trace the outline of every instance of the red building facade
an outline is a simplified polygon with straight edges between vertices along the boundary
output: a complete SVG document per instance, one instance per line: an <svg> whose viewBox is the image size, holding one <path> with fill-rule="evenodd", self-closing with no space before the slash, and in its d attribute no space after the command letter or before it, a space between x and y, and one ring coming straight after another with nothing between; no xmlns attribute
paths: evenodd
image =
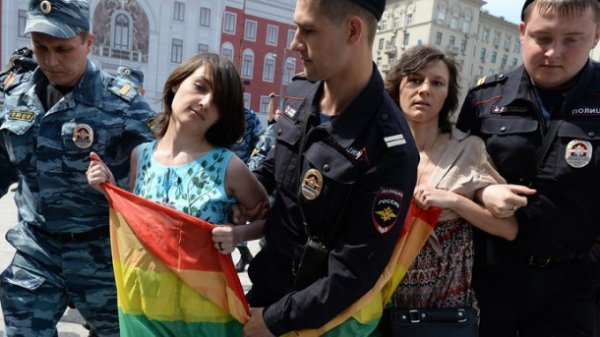
<svg viewBox="0 0 600 337"><path fill-rule="evenodd" d="M284 93L293 75L302 70L301 64L297 53L289 49L292 40L295 32L295 26L266 18L247 14L246 10L227 6L223 14L220 54L230 58L235 64L239 71L245 86L245 92L244 97L246 106L255 111L265 112L268 102L268 94L273 93L280 95Z"/></svg>

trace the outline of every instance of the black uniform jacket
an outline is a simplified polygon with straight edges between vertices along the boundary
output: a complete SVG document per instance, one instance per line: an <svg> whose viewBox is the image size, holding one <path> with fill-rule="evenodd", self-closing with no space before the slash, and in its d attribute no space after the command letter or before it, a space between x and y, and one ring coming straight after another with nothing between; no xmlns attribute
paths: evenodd
<svg viewBox="0 0 600 337"><path fill-rule="evenodd" d="M585 254L589 251L600 231L600 73L599 64L590 61L576 78L571 88L564 95L562 101L552 110L549 123L545 123L531 90L531 80L522 66L506 75L497 75L471 90L466 99L457 123L459 129L470 132L483 138L490 154L500 173L512 184L527 184L529 172L534 172L534 159L536 150L540 147L549 124L563 121L547 153L530 183L538 192L528 198L528 205L518 210L519 233L515 242L510 244L511 251L524 256L539 256L553 258Z"/></svg>
<svg viewBox="0 0 600 337"><path fill-rule="evenodd" d="M288 97L281 116L275 126L276 145L255 173L268 191L276 193L275 201L266 224L266 247L257 255L249 271L254 287L269 295L263 315L268 328L277 335L297 329L320 327L366 293L374 284L387 264L400 232L415 185L418 154L408 126L402 114L384 90L382 79L374 65L373 75L367 86L345 111L331 121L320 124L318 106L323 84L297 80L288 89ZM293 288L294 274L302 255L308 232L322 241L330 248L326 272L310 286L298 291ZM299 206L304 211L308 229L304 228ZM338 228L332 240L326 239L334 227ZM306 122L306 137L302 137L303 122Z"/></svg>

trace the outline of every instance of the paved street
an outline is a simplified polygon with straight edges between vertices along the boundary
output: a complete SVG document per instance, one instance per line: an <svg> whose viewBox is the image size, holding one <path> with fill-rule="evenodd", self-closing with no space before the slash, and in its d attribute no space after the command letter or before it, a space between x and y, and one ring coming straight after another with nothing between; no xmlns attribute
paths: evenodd
<svg viewBox="0 0 600 337"><path fill-rule="evenodd" d="M14 193L10 192L0 199L0 270L3 270L11 261L14 251L12 247L8 244L4 238L5 233L10 227L16 223L17 219L16 207L13 200ZM59 337L87 337L87 331L82 326L83 321L77 310L68 309L62 319L58 326L59 333ZM239 274L242 284L247 291L250 286L250 282L245 272ZM255 254L259 249L257 241L249 243L251 251ZM0 319L0 336L4 335L4 322ZM237 261L239 256L236 250L233 254L233 260Z"/></svg>

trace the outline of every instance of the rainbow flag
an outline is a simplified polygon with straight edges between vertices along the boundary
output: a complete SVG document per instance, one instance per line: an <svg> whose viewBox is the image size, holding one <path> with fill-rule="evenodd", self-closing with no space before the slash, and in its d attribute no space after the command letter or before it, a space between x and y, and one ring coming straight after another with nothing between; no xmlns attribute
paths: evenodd
<svg viewBox="0 0 600 337"><path fill-rule="evenodd" d="M391 299L395 290L400 283L412 263L434 229L442 209L432 207L427 210L420 209L412 199L401 234L388 264L373 288L351 306L339 314L323 326L317 329L303 330L290 332L286 336L314 337L319 336L335 337L354 336L369 336L376 333L376 328L382 316L383 308L391 305Z"/></svg>
<svg viewBox="0 0 600 337"><path fill-rule="evenodd" d="M110 204L110 223L112 254L118 297L119 320L121 337L158 336L241 336L243 325L249 318L249 310L239 279L229 256L221 255L213 246L211 235L212 224L137 196L111 185L104 184Z"/></svg>

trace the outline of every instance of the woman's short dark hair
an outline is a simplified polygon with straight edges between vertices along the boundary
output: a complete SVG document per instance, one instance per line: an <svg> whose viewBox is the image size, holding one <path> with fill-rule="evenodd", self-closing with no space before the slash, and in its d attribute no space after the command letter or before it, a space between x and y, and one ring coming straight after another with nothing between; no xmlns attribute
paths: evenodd
<svg viewBox="0 0 600 337"><path fill-rule="evenodd" d="M226 58L212 53L202 53L194 56L185 61L172 71L166 81L163 89L162 102L164 111L157 116L154 129L157 136L162 137L166 132L172 112L172 103L175 95L174 89L203 65L207 72L207 78L211 82L213 90L213 100L219 112L219 118L216 123L209 128L205 136L208 142L214 146L229 148L242 137L245 126L243 99L243 87L238 73L232 62Z"/></svg>
<svg viewBox="0 0 600 337"><path fill-rule="evenodd" d="M448 67L449 74L448 94L440 111L439 116L439 127L442 132L449 132L451 129L450 114L455 111L458 105L458 95L460 88L458 81L458 68L456 62L448 57L441 51L437 48L425 45L421 45L412 47L405 51L399 60L395 63L386 77L385 88L396 104L400 107L399 97L400 85L402 79L407 76L415 73L427 67L427 65L433 61L440 60Z"/></svg>

